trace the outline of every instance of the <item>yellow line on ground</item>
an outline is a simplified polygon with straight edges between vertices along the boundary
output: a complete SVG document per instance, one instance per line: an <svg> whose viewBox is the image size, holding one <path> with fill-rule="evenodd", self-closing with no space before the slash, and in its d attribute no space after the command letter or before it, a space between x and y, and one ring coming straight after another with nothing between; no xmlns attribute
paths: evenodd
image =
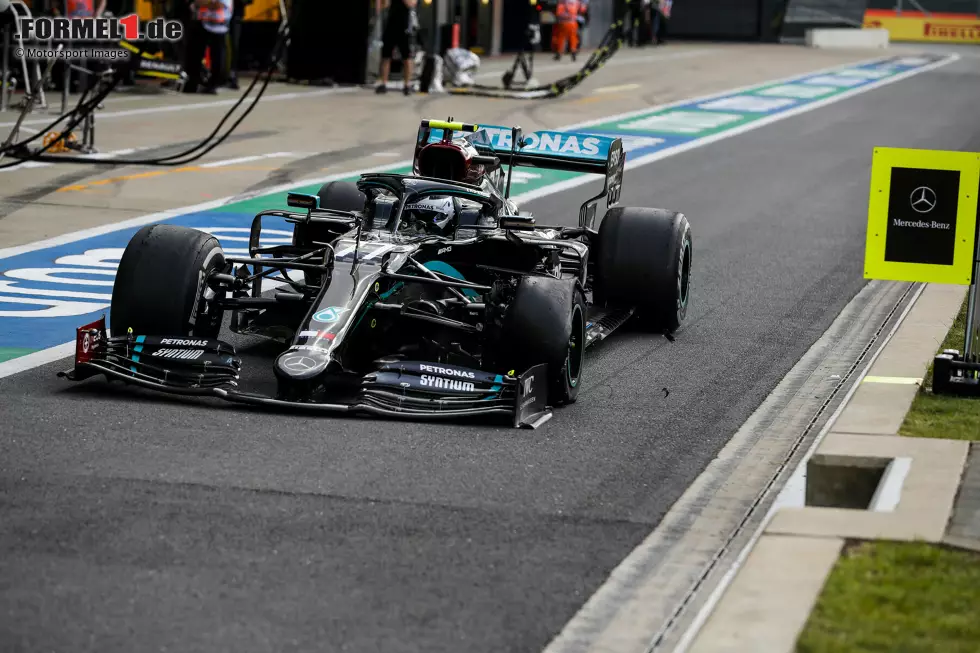
<svg viewBox="0 0 980 653"><path fill-rule="evenodd" d="M262 171L267 172L277 169L271 166L226 166L218 168L205 168L198 166L187 166L168 170L160 170L126 175L98 180L85 184L78 184L61 187L55 192L71 192L91 190L96 187L105 186L116 183L158 177L171 174L193 172L253 171Z"/></svg>
<svg viewBox="0 0 980 653"><path fill-rule="evenodd" d="M568 104L585 104L624 98L628 94L620 93L611 93L604 95L595 95L578 99L571 102Z"/></svg>
<svg viewBox="0 0 980 653"><path fill-rule="evenodd" d="M904 377L870 376L866 376L863 380L864 383L900 384L903 385L921 385L922 381L922 378Z"/></svg>

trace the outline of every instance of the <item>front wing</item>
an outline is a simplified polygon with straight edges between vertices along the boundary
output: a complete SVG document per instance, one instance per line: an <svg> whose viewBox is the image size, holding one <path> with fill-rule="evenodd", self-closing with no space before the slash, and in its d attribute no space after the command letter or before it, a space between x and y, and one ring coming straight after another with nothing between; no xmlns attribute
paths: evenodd
<svg viewBox="0 0 980 653"><path fill-rule="evenodd" d="M287 400L241 391L238 387L241 360L232 346L218 340L190 337L170 338L128 335L108 338L104 318L77 329L75 364L72 370L59 373L61 377L79 381L99 374L134 385L174 395L217 398L240 404L323 413L345 413L416 419L457 419L475 416L496 415L510 417L515 427L537 428L553 416L547 404L546 365L536 365L520 375L495 375L449 366L437 366L420 362L391 362L382 364L378 371L365 376L360 390L351 402L333 403ZM490 376L488 387L460 380L460 374Z"/></svg>

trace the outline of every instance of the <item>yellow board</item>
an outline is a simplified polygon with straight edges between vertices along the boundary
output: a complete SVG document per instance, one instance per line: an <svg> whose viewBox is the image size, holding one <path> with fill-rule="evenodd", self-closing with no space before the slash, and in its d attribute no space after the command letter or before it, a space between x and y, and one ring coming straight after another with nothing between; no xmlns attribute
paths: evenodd
<svg viewBox="0 0 980 653"><path fill-rule="evenodd" d="M245 6L244 20L261 22L265 21L280 22L281 18L280 5L278 0L254 0L253 4Z"/></svg>
<svg viewBox="0 0 980 653"><path fill-rule="evenodd" d="M889 31L889 40L898 41L961 43L980 43L980 17L935 15L929 16L887 15L883 12L869 10L865 15L863 23L864 28L883 28Z"/></svg>
<svg viewBox="0 0 980 653"><path fill-rule="evenodd" d="M135 5L135 10L141 22L146 22L150 21L155 17L154 6L152 0L136 0Z"/></svg>
<svg viewBox="0 0 980 653"><path fill-rule="evenodd" d="M977 195L980 188L980 154L975 153L887 148L875 148L872 165L864 278L963 285L971 285L976 242L977 212Z"/></svg>
<svg viewBox="0 0 980 653"><path fill-rule="evenodd" d="M246 5L243 20L260 22L265 21L280 22L281 14L279 0L254 0L252 4ZM149 21L162 13L162 7L159 1L155 3L153 0L135 0L135 10L141 21Z"/></svg>

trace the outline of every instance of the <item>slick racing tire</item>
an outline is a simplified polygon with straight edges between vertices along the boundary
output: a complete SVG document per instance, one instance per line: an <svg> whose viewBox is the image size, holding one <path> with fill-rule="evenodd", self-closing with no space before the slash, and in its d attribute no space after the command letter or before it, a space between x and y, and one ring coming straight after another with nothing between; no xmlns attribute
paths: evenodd
<svg viewBox="0 0 980 653"><path fill-rule="evenodd" d="M509 354L508 359L516 374L521 374L531 367L543 363L547 364L549 404L555 406L572 403L576 400L584 367L586 310L585 300L582 292L574 280L529 276L522 278L507 312L503 327L503 346Z"/></svg>
<svg viewBox="0 0 980 653"><path fill-rule="evenodd" d="M366 197L353 182L337 181L324 184L318 191L319 202L320 208L344 211L360 211L364 209ZM302 247L312 247L314 242L328 242L332 240L335 234L328 228L322 225L297 223L294 227L293 244ZM307 285L321 285L322 275L313 271L303 271L304 278Z"/></svg>
<svg viewBox="0 0 980 653"><path fill-rule="evenodd" d="M595 281L596 302L613 307L635 307L638 316L649 328L672 333L683 323L690 305L692 250L691 229L684 214L661 209L617 207L607 212L599 228L596 262L597 271Z"/></svg>
<svg viewBox="0 0 980 653"><path fill-rule="evenodd" d="M225 266L224 254L217 239L212 235L190 228L165 224L144 226L132 237L121 258L113 288L110 313L110 328L114 336L125 335L130 328L135 335L216 337L221 327L223 310L211 308L205 299L207 277Z"/></svg>

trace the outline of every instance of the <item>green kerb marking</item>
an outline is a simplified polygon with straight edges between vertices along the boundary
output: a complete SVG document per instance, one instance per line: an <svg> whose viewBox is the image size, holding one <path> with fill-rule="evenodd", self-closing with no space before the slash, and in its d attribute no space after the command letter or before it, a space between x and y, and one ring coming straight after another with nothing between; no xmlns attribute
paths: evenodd
<svg viewBox="0 0 980 653"><path fill-rule="evenodd" d="M40 350L29 348L5 347L0 347L0 363L6 362L35 352Z"/></svg>

